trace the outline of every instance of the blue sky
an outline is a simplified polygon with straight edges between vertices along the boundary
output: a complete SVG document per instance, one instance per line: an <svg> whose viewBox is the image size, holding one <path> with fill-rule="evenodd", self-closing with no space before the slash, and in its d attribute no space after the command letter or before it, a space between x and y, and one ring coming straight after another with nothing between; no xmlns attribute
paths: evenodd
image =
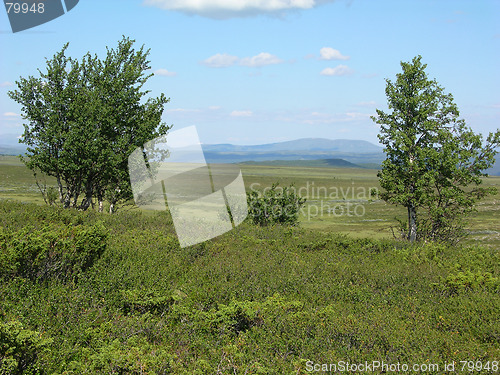
<svg viewBox="0 0 500 375"><path fill-rule="evenodd" d="M16 88L14 83L21 76L38 75L37 68L45 69L45 61L69 42L68 55L79 58L88 51L103 56L106 46L114 47L124 34L136 40L137 47L143 44L149 49L153 76L147 86L155 97L163 92L172 101L166 105L163 119L177 129L196 124L202 143L260 144L310 137L337 139L359 139L377 143L378 126L369 119L376 109L386 109L385 78L393 79L400 70L400 61L410 61L415 55L422 55L428 74L453 95L464 119L474 130L485 134L500 127L500 18L500 1L359 0L80 0L79 4L64 16L29 30L12 33L6 12L0 10L0 144L15 144L23 131L20 106L8 98L7 91Z"/></svg>

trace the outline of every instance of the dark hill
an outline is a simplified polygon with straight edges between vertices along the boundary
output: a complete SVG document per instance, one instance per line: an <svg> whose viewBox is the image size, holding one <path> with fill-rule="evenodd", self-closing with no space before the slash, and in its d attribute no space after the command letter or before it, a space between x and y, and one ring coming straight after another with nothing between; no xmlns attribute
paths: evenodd
<svg viewBox="0 0 500 375"><path fill-rule="evenodd" d="M254 165L277 166L307 167L325 167L348 168L363 168L356 164L347 161L342 159L317 159L315 160L278 160L256 161L248 161L240 163L246 165Z"/></svg>

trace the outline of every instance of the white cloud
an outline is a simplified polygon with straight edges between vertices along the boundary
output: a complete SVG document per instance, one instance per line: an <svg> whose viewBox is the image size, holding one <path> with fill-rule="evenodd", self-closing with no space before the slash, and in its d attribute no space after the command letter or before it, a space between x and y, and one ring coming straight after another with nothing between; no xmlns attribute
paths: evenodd
<svg viewBox="0 0 500 375"><path fill-rule="evenodd" d="M235 111L232 111L230 115L234 117L248 117L252 116L253 112L249 110L238 111L234 110Z"/></svg>
<svg viewBox="0 0 500 375"><path fill-rule="evenodd" d="M209 67L216 68L228 67L233 65L237 63L239 59L237 56L233 56L225 53L221 54L217 54L212 56L201 62L203 64Z"/></svg>
<svg viewBox="0 0 500 375"><path fill-rule="evenodd" d="M169 71L166 69L161 68L159 69L158 69L153 72L155 75L164 76L174 76L178 73Z"/></svg>
<svg viewBox="0 0 500 375"><path fill-rule="evenodd" d="M206 17L218 19L223 19L235 17L242 17L253 16L261 14L272 14L281 13L292 10L309 9L315 7L318 3L332 1L330 0L236 0L144 0L143 4L147 6L152 6L167 10L179 11L190 14L195 14Z"/></svg>
<svg viewBox="0 0 500 375"><path fill-rule="evenodd" d="M238 64L242 66L253 67L260 67L268 65L279 64L284 62L276 56L266 52L263 52L251 57L238 58L240 57L227 54L226 53L222 54L219 53L210 57L200 63L212 68L218 68L229 67Z"/></svg>
<svg viewBox="0 0 500 375"><path fill-rule="evenodd" d="M276 56L268 53L263 52L253 57L246 57L241 59L240 61L240 65L251 67L261 67L261 66L277 64L284 62Z"/></svg>
<svg viewBox="0 0 500 375"><path fill-rule="evenodd" d="M357 106L362 107L372 107L376 106L376 102L372 100L372 101L359 102L355 105Z"/></svg>
<svg viewBox="0 0 500 375"><path fill-rule="evenodd" d="M346 60L350 59L350 56L345 56L339 51L330 47L323 47L325 48L321 48L320 53L321 59L326 60Z"/></svg>
<svg viewBox="0 0 500 375"><path fill-rule="evenodd" d="M4 115L2 116L9 117L16 117L20 115L13 112L6 112L2 114Z"/></svg>
<svg viewBox="0 0 500 375"><path fill-rule="evenodd" d="M6 81L1 83L0 82L0 87L9 87L14 85L10 82Z"/></svg>
<svg viewBox="0 0 500 375"><path fill-rule="evenodd" d="M340 76L349 75L353 73L352 69L345 65L338 65L337 67L333 68L326 68L320 72L321 75L332 76Z"/></svg>

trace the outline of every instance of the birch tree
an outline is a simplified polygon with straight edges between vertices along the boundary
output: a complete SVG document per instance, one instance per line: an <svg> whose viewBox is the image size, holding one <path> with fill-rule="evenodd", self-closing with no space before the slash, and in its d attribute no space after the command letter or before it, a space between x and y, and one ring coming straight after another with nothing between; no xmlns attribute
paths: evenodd
<svg viewBox="0 0 500 375"><path fill-rule="evenodd" d="M108 48L104 60L88 53L80 60L66 56L67 44L47 62L46 72L39 71L39 77L20 78L16 83L18 89L9 92L9 97L21 104L25 130L19 142L27 144L27 153L23 160L31 170L55 177L58 185L59 198L64 207L73 207L85 210L97 203L98 210L102 212L104 198L109 197L112 211L118 201L132 198L126 161L129 155L136 147L140 147L146 142L167 133L169 127L161 119L165 104L169 101L163 94L156 98L146 98L150 92L142 88L153 73L146 74L150 67L148 59L149 50L145 50L143 46L136 51L133 47L134 41L124 36L116 48Z"/></svg>
<svg viewBox="0 0 500 375"><path fill-rule="evenodd" d="M395 83L387 79L385 92L387 97L389 113L376 109L377 115L371 118L380 126L379 140L385 147L386 158L378 175L381 186L385 191L380 195L386 202L404 206L407 211L406 238L411 242L421 239L456 241L463 232L466 215L473 211L476 202L488 194L494 193L494 189L481 187L482 178L488 175L484 171L494 164L496 149L500 144L500 131L492 132L484 140L482 134L475 134L459 116L459 111L451 93L445 93L443 88L434 80L430 80L425 72L426 64L421 63L421 56L417 56L410 62L401 62L402 73L397 74Z"/></svg>

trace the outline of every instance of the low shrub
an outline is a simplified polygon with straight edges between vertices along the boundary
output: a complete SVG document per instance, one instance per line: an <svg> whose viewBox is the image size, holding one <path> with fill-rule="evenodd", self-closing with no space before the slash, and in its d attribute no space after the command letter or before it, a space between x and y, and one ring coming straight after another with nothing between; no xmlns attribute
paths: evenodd
<svg viewBox="0 0 500 375"><path fill-rule="evenodd" d="M0 322L0 374L7 374L11 375L24 374L42 374L44 373L37 362L40 354L45 351L49 351L50 344L52 343L52 339L48 338L43 338L39 332L27 329L18 321L11 321L6 323Z"/></svg>
<svg viewBox="0 0 500 375"><path fill-rule="evenodd" d="M461 291L472 290L482 288L490 288L494 291L500 291L500 280L498 277L494 277L490 272L484 272L482 271L472 272L468 270L463 272L452 273L448 275L441 285L444 290L452 294L455 294Z"/></svg>
<svg viewBox="0 0 500 375"><path fill-rule="evenodd" d="M167 296L153 290L145 290L133 289L131 290L121 290L122 304L122 310L126 313L144 313L149 312L153 314L156 313L164 313L175 300L174 296Z"/></svg>
<svg viewBox="0 0 500 375"><path fill-rule="evenodd" d="M30 225L18 231L9 231L0 227L0 275L6 277L19 276L28 278L32 280L42 280L50 278L66 279L77 276L93 265L104 251L106 247L107 232L102 223L97 223L89 227L83 226L62 226L50 224L38 230L34 230Z"/></svg>
<svg viewBox="0 0 500 375"><path fill-rule="evenodd" d="M297 195L293 186L280 188L277 183L274 183L269 190L266 190L262 193L255 191L250 192L247 196L248 211L248 215L255 225L266 226L270 224L275 224L296 225L298 222L298 217L300 209L305 203L306 199Z"/></svg>

